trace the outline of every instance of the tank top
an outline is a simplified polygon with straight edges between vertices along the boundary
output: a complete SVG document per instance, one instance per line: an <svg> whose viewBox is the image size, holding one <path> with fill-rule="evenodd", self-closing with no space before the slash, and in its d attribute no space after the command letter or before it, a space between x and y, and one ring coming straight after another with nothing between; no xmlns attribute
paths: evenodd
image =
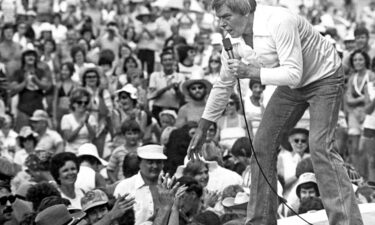
<svg viewBox="0 0 375 225"><path fill-rule="evenodd" d="M246 131L242 126L240 115L237 115L238 125L234 127L228 127L227 115L224 119L223 127L220 132L220 140L219 144L223 146L224 148L229 149L233 146L234 142L239 138L247 136L246 135Z"/></svg>

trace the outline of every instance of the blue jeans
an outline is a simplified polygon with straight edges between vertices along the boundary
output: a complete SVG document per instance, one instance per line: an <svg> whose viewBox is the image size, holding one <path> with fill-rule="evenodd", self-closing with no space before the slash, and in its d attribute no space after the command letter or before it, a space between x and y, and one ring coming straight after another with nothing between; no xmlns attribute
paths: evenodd
<svg viewBox="0 0 375 225"><path fill-rule="evenodd" d="M321 197L331 225L363 225L362 220L353 190L347 173L343 166L343 160L334 149L334 134L337 123L340 104L343 96L344 77L341 68L330 77L320 80L301 88L294 89L284 86L277 87L266 108L261 123L254 140L254 146L257 157L266 177L274 189L277 190L277 173L276 169L277 151L283 133L293 128L308 107L310 111L310 122L309 147ZM251 173L250 198L247 211L247 225L277 225L278 196L271 190L260 171L254 157L251 159Z"/></svg>

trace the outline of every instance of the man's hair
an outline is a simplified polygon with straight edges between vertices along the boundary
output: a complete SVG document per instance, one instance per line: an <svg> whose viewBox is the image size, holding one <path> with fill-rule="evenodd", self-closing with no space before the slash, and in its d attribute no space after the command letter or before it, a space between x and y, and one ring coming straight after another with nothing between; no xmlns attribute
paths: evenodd
<svg viewBox="0 0 375 225"><path fill-rule="evenodd" d="M232 11L241 15L245 15L251 13L252 13L255 11L257 4L255 0L213 0L211 5L214 10L216 11L220 9L223 5L225 5Z"/></svg>
<svg viewBox="0 0 375 225"><path fill-rule="evenodd" d="M365 36L369 37L369 32L367 28L362 26L357 27L354 31L354 36L356 37L362 35L367 35Z"/></svg>

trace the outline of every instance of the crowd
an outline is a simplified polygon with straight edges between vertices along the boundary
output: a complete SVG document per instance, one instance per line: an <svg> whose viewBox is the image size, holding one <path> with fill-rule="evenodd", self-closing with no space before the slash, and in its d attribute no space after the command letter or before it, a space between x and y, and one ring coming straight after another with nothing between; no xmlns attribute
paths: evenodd
<svg viewBox="0 0 375 225"><path fill-rule="evenodd" d="M25 1L2 0L0 17L0 225L47 225L51 224L124 225L244 224L251 180L250 160L252 156L251 141L256 133L269 98L275 87L262 85L258 80L243 80L232 95L220 119L209 128L200 160L189 161L186 156L189 144L204 110L207 98L220 73L223 33L208 0L29 0ZM359 204L375 202L375 42L375 0L356 13L354 1L343 1L339 4L315 0L298 6L295 11L313 24L317 31L330 40L340 54L346 77L346 87L335 135L335 149L343 158ZM325 208L322 203L309 152L309 114L308 109L295 128L284 131L277 159L279 207L278 214L281 218ZM242 106L238 89L241 89L244 104ZM291 206L292 210L285 206L284 202ZM268 4L273 1L260 1Z"/></svg>

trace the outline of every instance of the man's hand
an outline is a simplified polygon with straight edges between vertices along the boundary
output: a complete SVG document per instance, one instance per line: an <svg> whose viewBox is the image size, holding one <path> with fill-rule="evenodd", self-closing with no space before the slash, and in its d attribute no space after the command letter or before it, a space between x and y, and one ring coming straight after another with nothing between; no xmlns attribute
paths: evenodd
<svg viewBox="0 0 375 225"><path fill-rule="evenodd" d="M109 213L110 215L111 221L117 220L119 218L127 211L132 208L135 202L135 201L134 197L129 197L129 194L125 194L117 199L112 209Z"/></svg>
<svg viewBox="0 0 375 225"><path fill-rule="evenodd" d="M227 60L229 70L234 76L241 79L246 78L260 80L260 71L261 65L254 59L255 60L250 60L250 64L246 64L241 61L237 59L228 59L228 62Z"/></svg>
<svg viewBox="0 0 375 225"><path fill-rule="evenodd" d="M202 158L202 147L206 139L207 131L203 131L202 129L198 127L195 132L195 133L190 142L190 146L189 144L187 155L189 160L191 159L193 160L198 159L199 161L200 155Z"/></svg>

